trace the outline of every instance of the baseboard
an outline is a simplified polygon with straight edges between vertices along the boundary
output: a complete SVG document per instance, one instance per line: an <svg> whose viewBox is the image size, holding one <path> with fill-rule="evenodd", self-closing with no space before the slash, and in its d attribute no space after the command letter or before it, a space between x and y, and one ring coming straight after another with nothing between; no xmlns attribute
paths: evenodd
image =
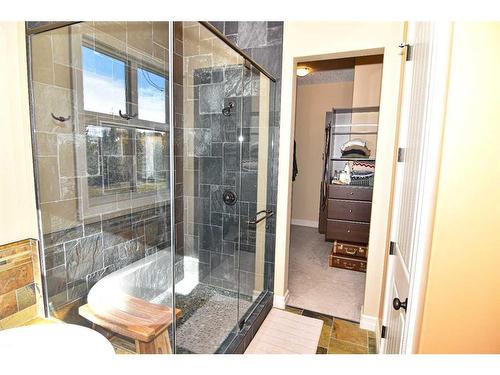
<svg viewBox="0 0 500 375"><path fill-rule="evenodd" d="M273 300L273 307L281 309L285 309L287 302L289 298L289 292L287 289L284 296L279 296L275 294Z"/></svg>
<svg viewBox="0 0 500 375"><path fill-rule="evenodd" d="M292 217L291 224L293 225L304 226L309 227L318 228L319 222L317 221L311 220L293 219Z"/></svg>
<svg viewBox="0 0 500 375"><path fill-rule="evenodd" d="M361 314L360 323L360 328L374 332L377 332L379 328L378 318L376 317Z"/></svg>

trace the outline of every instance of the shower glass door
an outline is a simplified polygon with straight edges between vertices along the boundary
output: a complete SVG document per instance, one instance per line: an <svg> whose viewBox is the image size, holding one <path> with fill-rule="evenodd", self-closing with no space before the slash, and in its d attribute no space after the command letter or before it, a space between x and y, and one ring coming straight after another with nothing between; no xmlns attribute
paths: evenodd
<svg viewBox="0 0 500 375"><path fill-rule="evenodd" d="M38 202L45 303L49 315L70 322L89 326L99 318L119 319L121 325L146 332L165 332L156 344L158 351L177 353L207 353L224 352L263 294L272 287L266 262L272 242L267 238L275 229L269 190L275 133L270 132L274 110L274 83L219 36L199 22L82 22L34 34L29 37L33 148ZM133 336L125 328L110 338L118 353L150 350L153 346L134 343ZM167 324L168 331L158 329Z"/></svg>
<svg viewBox="0 0 500 375"><path fill-rule="evenodd" d="M150 309L152 318L141 323L146 330L172 311L172 259L170 214L171 208L169 107L168 22L83 22L35 34L30 37L33 148L40 224L40 233L46 309L50 315L69 322L90 326L89 313L83 315L80 309L85 306L94 314L106 316L120 310L126 317L126 323L134 326L140 318L135 314L142 309ZM126 352L134 348L133 340L127 347L118 347L127 340L114 341L117 351Z"/></svg>
<svg viewBox="0 0 500 375"><path fill-rule="evenodd" d="M265 268L266 244L268 229L274 228L273 221L275 220L273 208L269 203L268 194L269 181L272 163L269 157L272 151L273 145L269 127L274 119L271 109L274 103L274 82L254 67L247 67L244 72L244 92L242 104L242 135L241 139L242 151L240 167L241 171L241 204L242 218L240 225L240 243L238 276L239 280L239 322L245 319L251 314L254 303L266 289L267 284Z"/></svg>
<svg viewBox="0 0 500 375"><path fill-rule="evenodd" d="M176 256L184 262L183 276L176 273L175 298L176 307L182 311L182 317L176 322L176 352L181 353L215 353L236 328L238 319L238 252L239 248L241 179L240 165L241 155L241 119L243 88L243 58L215 35L198 22L176 22L174 28L175 49L174 54L174 89L175 133L176 189L179 193L176 197Z"/></svg>
<svg viewBox="0 0 500 375"><path fill-rule="evenodd" d="M176 191L182 192L176 199L176 255L184 261L183 276L175 279L175 306L183 312L176 325L176 350L180 353L206 353L221 352L238 332L240 322L251 312L255 302L265 289L265 267L266 221L268 177L268 155L271 145L269 138L270 109L273 104L274 90L272 82L241 55L199 22L175 22L174 72L183 72L183 76L174 74L174 108L176 119L175 127ZM256 215L259 222L252 225Z"/></svg>

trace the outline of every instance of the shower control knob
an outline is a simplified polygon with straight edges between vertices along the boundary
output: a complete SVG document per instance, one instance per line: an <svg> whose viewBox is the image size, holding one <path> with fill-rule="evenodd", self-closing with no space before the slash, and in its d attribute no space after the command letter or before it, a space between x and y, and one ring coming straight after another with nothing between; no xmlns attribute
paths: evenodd
<svg viewBox="0 0 500 375"><path fill-rule="evenodd" d="M224 203L227 205L231 206L235 204L237 200L237 196L236 195L233 191L229 190L225 190L223 193L222 198Z"/></svg>

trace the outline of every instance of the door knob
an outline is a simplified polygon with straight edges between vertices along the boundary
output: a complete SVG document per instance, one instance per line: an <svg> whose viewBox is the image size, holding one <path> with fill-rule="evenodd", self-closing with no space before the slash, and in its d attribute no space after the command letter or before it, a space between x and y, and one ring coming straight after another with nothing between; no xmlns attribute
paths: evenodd
<svg viewBox="0 0 500 375"><path fill-rule="evenodd" d="M403 308L406 312L408 299L407 297L404 302L401 302L399 298L394 298L393 301L393 308L396 310L400 310L398 309Z"/></svg>

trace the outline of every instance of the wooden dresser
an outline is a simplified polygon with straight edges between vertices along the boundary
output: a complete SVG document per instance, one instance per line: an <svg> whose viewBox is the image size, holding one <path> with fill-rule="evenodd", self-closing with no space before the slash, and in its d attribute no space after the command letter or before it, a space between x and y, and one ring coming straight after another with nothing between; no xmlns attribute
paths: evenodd
<svg viewBox="0 0 500 375"><path fill-rule="evenodd" d="M366 247L368 243L371 211L372 188L363 186L341 185L330 184L328 188L327 217L325 239L329 241L335 241L330 261L330 266L356 270L365 272L366 268L366 261L368 252Z"/></svg>

